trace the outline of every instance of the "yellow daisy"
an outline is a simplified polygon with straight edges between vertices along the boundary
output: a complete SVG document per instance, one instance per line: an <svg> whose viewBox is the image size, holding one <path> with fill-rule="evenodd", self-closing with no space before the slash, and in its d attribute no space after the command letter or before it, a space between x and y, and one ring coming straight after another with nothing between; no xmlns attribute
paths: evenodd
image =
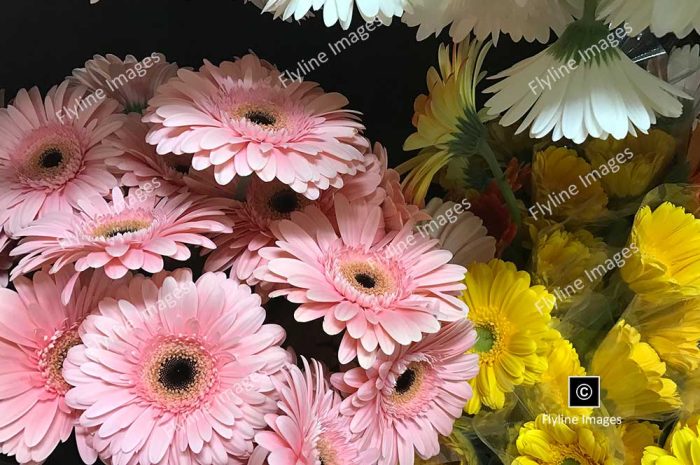
<svg viewBox="0 0 700 465"><path fill-rule="evenodd" d="M404 193L411 203L423 205L428 188L436 174L455 158L468 156L461 146L465 126L469 126L468 120L476 118L479 125L488 120L484 111L477 113L475 87L484 76L479 70L491 43L482 46L479 42L467 40L452 47L451 54L449 45L441 44L438 53L439 71L432 66L427 73L427 84L430 95L419 95L415 100L413 123L417 131L410 135L404 145L404 151L421 150L418 156L400 165L397 169L401 174L409 172L404 181Z"/></svg>
<svg viewBox="0 0 700 465"><path fill-rule="evenodd" d="M511 465L612 465L617 463L614 458L609 441L605 434L594 428L580 423L573 424L554 423L548 414L541 414L533 421L526 423L521 429L516 444L520 455L513 461Z"/></svg>
<svg viewBox="0 0 700 465"><path fill-rule="evenodd" d="M566 416L587 416L591 414L591 409L585 408L568 408L568 376L585 376L586 372L580 363L579 357L573 345L567 340L563 338L558 338L553 343L547 361L547 368L543 373L539 382L531 389L526 390L523 397L530 410L547 412L551 415L560 414Z"/></svg>
<svg viewBox="0 0 700 465"><path fill-rule="evenodd" d="M621 269L621 276L637 294L641 294L648 300L657 301L669 298L691 298L700 296L700 221L680 207L666 201L653 211L647 206L641 207L635 218L629 241L630 246L639 250L629 258Z"/></svg>
<svg viewBox="0 0 700 465"><path fill-rule="evenodd" d="M624 465L640 465L644 448L648 446L656 445L661 435L661 430L657 425L644 421L642 422L632 422L623 424L620 428L620 432L624 448Z"/></svg>
<svg viewBox="0 0 700 465"><path fill-rule="evenodd" d="M644 451L641 463L643 465L696 465L700 464L700 438L698 434L698 427L697 423L679 425L667 441L666 449L655 446L647 446Z"/></svg>
<svg viewBox="0 0 700 465"><path fill-rule="evenodd" d="M596 286L604 275L597 273L593 275L594 280L588 279L589 272L605 262L607 258L607 247L604 241L585 230L569 232L561 228L556 228L550 231L544 231L540 233L536 241L532 256L535 282L544 285L550 293L554 293L567 301L583 292Z"/></svg>
<svg viewBox="0 0 700 465"><path fill-rule="evenodd" d="M604 403L612 415L630 419L658 419L677 410L681 405L676 384L665 376L667 367L649 344L642 342L639 332L621 319L609 332L594 353L590 368L591 374L600 376L601 389Z"/></svg>
<svg viewBox="0 0 700 465"><path fill-rule="evenodd" d="M584 154L593 167L605 172L602 182L607 193L612 197L621 198L638 196L644 194L657 183L673 159L676 148L675 138L660 129L653 129L647 134L640 134L636 137L629 134L625 139L617 140L611 137L606 140L596 139L591 139L585 144Z"/></svg>
<svg viewBox="0 0 700 465"><path fill-rule="evenodd" d="M523 271L517 271L514 264L495 259L486 264L476 264L471 267L465 279L466 287L463 297L469 308L469 317L476 327L478 339L473 350L479 354L480 373L470 382L475 393L466 407L468 413L477 413L484 404L493 409L503 408L506 394L513 391L515 386L523 384L529 385L538 381L547 367L547 354L552 341L558 336L557 332L549 327L550 315L554 299L543 286L530 286L530 275Z"/></svg>
<svg viewBox="0 0 700 465"><path fill-rule="evenodd" d="M656 304L639 299L635 299L628 309L627 320L631 322L641 334L643 340L651 345L659 355L668 365L684 374L688 373L700 367L700 349L697 344L700 339L700 298L695 298L669 304Z"/></svg>
<svg viewBox="0 0 700 465"><path fill-rule="evenodd" d="M534 218L551 216L556 219L565 219L576 223L594 221L600 219L606 214L608 198L602 186L597 178L591 177L592 171L591 165L578 155L574 150L551 146L546 149L535 154L532 167L533 191L534 204L529 211Z"/></svg>

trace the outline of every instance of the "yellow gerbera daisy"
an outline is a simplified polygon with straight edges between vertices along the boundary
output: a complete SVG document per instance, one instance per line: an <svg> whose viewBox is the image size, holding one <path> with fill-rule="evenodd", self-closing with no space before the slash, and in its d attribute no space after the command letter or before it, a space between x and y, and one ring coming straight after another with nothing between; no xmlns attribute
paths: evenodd
<svg viewBox="0 0 700 465"><path fill-rule="evenodd" d="M604 394L603 401L611 414L630 419L657 419L678 409L681 405L676 383L665 377L666 367L652 347L648 344L641 341L641 337L638 331L621 319L609 332L594 353L590 368L592 374L600 376L601 390Z"/></svg>
<svg viewBox="0 0 700 465"><path fill-rule="evenodd" d="M632 422L623 424L620 428L620 432L624 448L624 465L640 465L644 448L648 446L656 445L661 435L661 431L659 427L652 423L644 421L645 422Z"/></svg>
<svg viewBox="0 0 700 465"><path fill-rule="evenodd" d="M616 463L608 439L605 434L594 428L580 423L574 424L554 423L548 414L541 414L533 421L526 423L521 429L516 444L520 455L513 461L511 465L612 465Z"/></svg>
<svg viewBox="0 0 700 465"><path fill-rule="evenodd" d="M641 334L643 340L651 345L663 360L670 366L684 374L694 370L700 367L700 349L697 344L700 339L700 298L690 299L669 304L651 303L638 298L634 300L628 309L626 318L636 327Z"/></svg>
<svg viewBox="0 0 700 465"><path fill-rule="evenodd" d="M539 382L535 384L533 388L526 390L524 398L530 410L547 412L551 415L560 414L566 416L587 416L591 414L591 409L585 408L568 408L568 377L573 376L585 376L585 369L581 366L579 357L571 342L563 338L558 338L553 343L547 361L547 368L543 373Z"/></svg>
<svg viewBox="0 0 700 465"><path fill-rule="evenodd" d="M415 99L413 123L417 131L410 135L404 145L404 151L421 150L418 156L401 165L396 169L401 173L409 173L404 181L404 193L411 203L423 205L428 188L436 174L456 158L469 156L468 150L463 147L464 132L471 124L470 120L476 119L476 127L486 132L482 124L489 119L484 111L476 112L476 86L485 74L480 71L481 65L491 45L467 40L452 47L451 54L449 45L441 44L438 51L439 70L432 67L428 70L427 77L428 95L420 95Z"/></svg>
<svg viewBox="0 0 700 465"><path fill-rule="evenodd" d="M603 186L608 194L612 197L621 198L638 196L644 194L657 182L671 162L675 153L676 147L675 138L660 129L653 129L647 134L640 134L636 137L629 134L625 139L617 140L611 137L606 140L596 139L589 139L584 148L584 154L594 168L600 167L601 171L605 170L606 174L602 179Z"/></svg>
<svg viewBox="0 0 700 465"><path fill-rule="evenodd" d="M669 298L691 298L700 296L700 221L680 207L666 201L653 211L647 206L641 207L635 218L629 242L630 246L634 245L640 251L632 255L621 269L621 276L637 294L641 294L648 300L657 301Z"/></svg>
<svg viewBox="0 0 700 465"><path fill-rule="evenodd" d="M573 232L569 232L560 227L549 231L542 231L537 238L533 253L533 264L536 283L544 285L550 293L563 297L567 301L583 292L596 286L602 278L602 274L596 273L591 281L587 272L604 263L607 258L607 247L604 241L594 236L586 230L580 230Z"/></svg>
<svg viewBox="0 0 700 465"><path fill-rule="evenodd" d="M477 413L484 404L493 409L503 408L506 393L512 392L516 385L537 383L547 366L546 356L552 342L559 334L548 326L554 299L543 286L530 286L530 275L523 271L517 271L514 264L495 259L486 264L474 264L465 278L466 288L463 297L470 310L469 316L476 328L478 339L473 350L479 354L480 372L471 382L474 393L466 408L468 413Z"/></svg>
<svg viewBox="0 0 700 465"><path fill-rule="evenodd" d="M694 424L684 424L679 428L674 431L667 441L667 445L666 449L655 446L649 446L645 448L641 463L643 465L696 465L700 464L700 438L698 434L698 426L695 422Z"/></svg>
<svg viewBox="0 0 700 465"><path fill-rule="evenodd" d="M533 193L534 204L530 209L530 213L534 218L551 216L556 219L566 219L575 223L594 221L604 216L607 210L608 198L598 178L592 175L591 165L578 155L574 150L551 146L546 149L535 154L532 167Z"/></svg>

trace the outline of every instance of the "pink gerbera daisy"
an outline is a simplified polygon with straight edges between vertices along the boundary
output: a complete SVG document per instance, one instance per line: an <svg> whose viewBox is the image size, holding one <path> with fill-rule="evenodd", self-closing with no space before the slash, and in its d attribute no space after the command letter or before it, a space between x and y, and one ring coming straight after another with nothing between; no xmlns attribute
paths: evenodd
<svg viewBox="0 0 700 465"><path fill-rule="evenodd" d="M14 282L17 292L0 288L0 357L3 361L3 371L0 380L0 452L13 456L21 463L39 463L45 460L58 444L67 440L77 423L80 414L66 405L64 396L70 387L62 376L63 363L69 349L80 343L78 328L83 320L111 290L119 286L98 271L84 281L85 285L77 284L73 298L64 306L60 301L60 291L68 278L67 272L51 276L44 272L37 272L32 279L19 278ZM86 431L77 426L76 433L79 450L84 461L93 463L96 455L86 444Z"/></svg>
<svg viewBox="0 0 700 465"><path fill-rule="evenodd" d="M98 313L87 318L81 329L82 343L68 352L63 376L74 388L67 393L66 400L71 407L83 410L79 423L91 432L90 442L105 463L128 465L175 464L228 465L245 463L253 450L253 438L256 431L265 427L264 415L277 410L272 379L288 361L288 355L279 345L284 339L284 330L276 325L264 325L265 314L258 297L246 286L227 279L223 273L207 273L193 283L190 270L179 270L157 284L147 279L140 280L141 295L128 300L105 299L100 304Z"/></svg>
<svg viewBox="0 0 700 465"><path fill-rule="evenodd" d="M110 99L97 100L89 99L85 87L68 88L68 81L51 89L43 101L38 89L20 90L12 105L0 110L0 225L11 238L17 230L48 212L69 212L78 208L78 203L81 199L95 195L108 195L110 189L117 185L117 180L108 169L104 161L120 154L119 150L102 144L103 139L119 129L122 124L122 115L115 114L118 104ZM66 108L77 109L77 115L67 115Z"/></svg>
<svg viewBox="0 0 700 465"><path fill-rule="evenodd" d="M260 282L252 273L266 262L258 253L262 248L273 245L275 239L271 228L277 222L283 219L289 219L293 212L302 210L313 203L328 216L332 216L334 195L341 192L350 202L365 199L374 204L380 204L384 198L384 192L379 186L381 179L378 158L370 152L363 159L363 164L355 176L344 175L343 188L331 188L323 192L317 202L313 202L287 185L275 180L267 183L255 178L251 179L245 190L245 199L234 203L230 216L235 226L233 233L220 235L214 239L217 247L209 256L205 265L206 271L219 271L232 270L230 275L253 286ZM186 181L191 186L191 176Z"/></svg>
<svg viewBox="0 0 700 465"><path fill-rule="evenodd" d="M455 419L461 416L463 408L473 393L467 381L476 376L478 369L477 355L464 353L475 344L476 334L471 323L463 320L445 326L439 333L427 336L422 342L397 350L392 356L381 355L370 369L354 368L345 373L332 375L332 384L348 395L341 407L342 413L349 418L352 432L361 435L363 447L377 447L381 450L379 465L413 465L415 453L426 460L440 453L439 435L450 436Z"/></svg>
<svg viewBox="0 0 700 465"><path fill-rule="evenodd" d="M105 141L107 145L114 147L124 154L120 157L116 157L107 161L110 166L114 166L122 175L120 181L122 186L139 188L143 194L154 194L162 197L171 195L185 187L184 177L191 169L191 157L171 155L160 156L156 154L154 147L147 143L145 140L149 127L142 122L137 114L129 114L123 127Z"/></svg>
<svg viewBox="0 0 700 465"><path fill-rule="evenodd" d="M155 274L163 269L163 256L180 261L188 260L191 255L187 245L215 248L215 244L205 235L211 233L231 232L229 222L217 203L184 193L168 198L159 198L151 195L143 197L132 193L125 199L120 189L116 187L112 192L112 203L97 196L80 203L84 212L69 214L57 214L47 215L17 233L22 239L11 255L25 255L13 271L12 277L33 270L46 263L52 264L51 273L74 263L75 275L89 268L103 268L106 274L113 279L122 277L130 270L142 270ZM67 296L71 288L66 288Z"/></svg>
<svg viewBox="0 0 700 465"><path fill-rule="evenodd" d="M330 220L316 207L293 213L291 219L279 221L274 229L277 238L276 247L263 248L259 253L269 262L254 273L258 279L279 285L283 288L270 293L271 297L286 295L291 302L302 304L295 312L296 321L305 322L322 318L324 330L332 335L344 332L339 352L340 363L348 363L357 356L362 367L370 367L378 352L393 354L397 347L420 341L425 333L434 333L439 330L441 321L452 321L464 318L468 308L455 296L464 288L463 281L466 268L448 263L452 256L450 252L433 248L437 241L413 235L410 221L401 231L382 236L377 234L382 218L381 208L359 200L351 204L340 194L334 198L339 235Z"/></svg>
<svg viewBox="0 0 700 465"><path fill-rule="evenodd" d="M176 75L178 68L177 64L167 62L166 57L159 53L153 53L140 61L131 55L127 55L124 60L112 54L106 56L96 55L85 63L85 68L74 69L72 75L68 79L73 83L85 86L93 92L101 91L107 96L117 101L125 113L135 112L142 113L158 87Z"/></svg>
<svg viewBox="0 0 700 465"><path fill-rule="evenodd" d="M348 100L338 93L326 93L313 82L281 83L279 71L253 55L246 55L241 59L216 66L206 61L198 72L182 69L178 71L178 77L161 86L150 103L143 121L154 123L146 141L157 146L158 154L194 154L193 167L198 170L214 165L215 179L220 184L229 184L235 177L255 174L264 181L278 180L311 199L318 199L321 190L342 186L342 174L355 174L368 143L360 134L364 128L354 113L343 109Z"/></svg>
<svg viewBox="0 0 700 465"><path fill-rule="evenodd" d="M259 431L255 437L256 442L262 447L269 451L268 463L276 465L315 465L319 463L327 465L370 465L377 462L379 449L361 449L355 437L350 430L350 419L340 414L341 397L329 387L320 364L312 360L311 365L303 358L305 373L294 365L289 365L286 370L284 384L277 383L277 391L280 397L278 404L282 414L269 414L264 417L271 431Z"/></svg>

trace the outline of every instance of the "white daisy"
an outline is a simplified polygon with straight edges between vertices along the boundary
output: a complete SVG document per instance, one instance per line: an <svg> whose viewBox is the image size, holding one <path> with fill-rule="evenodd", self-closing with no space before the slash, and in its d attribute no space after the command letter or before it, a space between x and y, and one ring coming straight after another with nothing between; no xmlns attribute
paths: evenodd
<svg viewBox="0 0 700 465"><path fill-rule="evenodd" d="M597 12L599 18L605 20L615 26L625 23L629 24L635 34L649 27L652 33L659 37L672 33L679 37L685 37L694 29L700 33L700 0L674 0L670 2L666 0L601 0Z"/></svg>
<svg viewBox="0 0 700 465"><path fill-rule="evenodd" d="M419 26L417 37L422 40L432 34L438 35L444 28L451 24L449 32L455 42L463 41L472 31L478 40L483 41L491 36L496 43L501 32L510 35L515 42L524 38L527 42L538 41L544 43L549 42L550 30L554 30L559 35L581 10L582 0L457 0L411 0L410 5L402 20L410 26Z"/></svg>
<svg viewBox="0 0 700 465"><path fill-rule="evenodd" d="M673 50L669 58L668 67L668 81L680 89L693 97L692 117L697 118L700 114L700 44L695 45L687 45ZM695 126L699 122L695 120Z"/></svg>
<svg viewBox="0 0 700 465"><path fill-rule="evenodd" d="M292 18L299 20L312 11L323 9L323 15L325 26L331 26L339 22L344 30L349 27L352 19L355 4L365 22L371 22L378 18L384 24L390 24L393 16L402 16L409 0L266 0L255 0L255 4L266 3L262 11L274 13L275 18L281 17L285 20Z"/></svg>
<svg viewBox="0 0 700 465"><path fill-rule="evenodd" d="M520 133L529 127L531 138L541 138L551 133L554 141L565 137L581 144L588 136L605 139L610 135L621 140L629 134L636 135L636 130L646 133L656 121L656 114L668 117L679 117L682 113L682 104L677 98L691 98L674 86L657 78L637 65L617 48L620 39L602 23L588 19L572 23L556 43L537 55L523 61L492 78L502 80L484 91L495 94L486 104L490 115L504 114L499 123L506 127L523 119L516 133Z"/></svg>

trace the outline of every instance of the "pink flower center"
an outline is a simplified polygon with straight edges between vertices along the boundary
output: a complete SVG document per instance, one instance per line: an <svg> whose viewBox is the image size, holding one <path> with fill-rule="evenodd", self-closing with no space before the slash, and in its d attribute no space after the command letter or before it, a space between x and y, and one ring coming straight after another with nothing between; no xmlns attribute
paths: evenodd
<svg viewBox="0 0 700 465"><path fill-rule="evenodd" d="M71 387L65 380L62 374L64 360L67 356L69 350L73 347L82 343L81 339L78 335L77 328L73 328L66 331L58 330L50 340L48 345L38 352L39 360L38 366L45 381L45 388L50 392L60 395L64 395Z"/></svg>
<svg viewBox="0 0 700 465"><path fill-rule="evenodd" d="M268 221L272 221L285 219L289 219L292 213L296 211L300 211L312 202L302 195L295 192L288 186L277 181L273 181L262 186L256 183L252 184L248 196L248 201L256 214Z"/></svg>
<svg viewBox="0 0 700 465"><path fill-rule="evenodd" d="M62 187L76 175L82 167L83 151L83 142L80 136L72 128L61 126L55 127L45 127L34 130L28 139L23 142L11 156L12 161L15 166L19 181L32 188L47 188L53 190Z"/></svg>
<svg viewBox="0 0 700 465"><path fill-rule="evenodd" d="M394 284L392 276L385 270L377 266L373 263L361 262L349 262L341 265L340 269L343 276L348 283L357 291L365 294L375 296L387 294L394 289Z"/></svg>
<svg viewBox="0 0 700 465"><path fill-rule="evenodd" d="M408 417L413 416L429 408L429 406L435 391L434 371L429 361L425 360L419 360L411 363L398 375L387 397L387 410L389 414L398 417Z"/></svg>
<svg viewBox="0 0 700 465"><path fill-rule="evenodd" d="M259 103L251 103L241 105L231 112L231 116L236 119L243 119L264 129L269 130L275 130L284 128L284 124L285 118L277 108L271 104Z"/></svg>
<svg viewBox="0 0 700 465"><path fill-rule="evenodd" d="M218 373L214 359L206 349L195 340L188 338L172 338L159 342L147 355L143 363L142 385L145 395L152 401L164 409L177 412L189 410L198 407L207 396L210 391L217 385Z"/></svg>

